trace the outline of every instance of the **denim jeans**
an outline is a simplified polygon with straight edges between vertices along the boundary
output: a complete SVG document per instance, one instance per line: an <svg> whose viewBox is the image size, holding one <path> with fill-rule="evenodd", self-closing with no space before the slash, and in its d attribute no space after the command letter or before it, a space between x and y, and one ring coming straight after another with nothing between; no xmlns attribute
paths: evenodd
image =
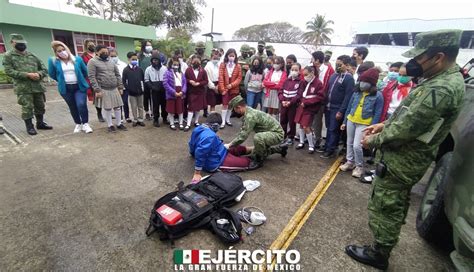
<svg viewBox="0 0 474 272"><path fill-rule="evenodd" d="M363 153L363 149L361 143L363 133L362 130L369 126L365 125L359 124L354 123L347 119L346 132L347 130L347 152L346 159L351 162L355 162L356 166L362 167L364 166Z"/></svg>
<svg viewBox="0 0 474 272"><path fill-rule="evenodd" d="M342 120L340 121L336 120L336 115L338 111L338 109L326 109L325 114L324 112L325 122L327 127L326 144L326 152L334 152L337 148L339 144L339 141L341 133L340 127L342 124Z"/></svg>
<svg viewBox="0 0 474 272"><path fill-rule="evenodd" d="M73 119L76 124L83 124L88 123L87 95L87 93L80 90L77 84L66 84L66 93L61 95L67 104L69 108L71 115Z"/></svg>
<svg viewBox="0 0 474 272"><path fill-rule="evenodd" d="M262 92L254 93L256 92L247 91L247 105L255 109L256 108L258 104L262 104Z"/></svg>

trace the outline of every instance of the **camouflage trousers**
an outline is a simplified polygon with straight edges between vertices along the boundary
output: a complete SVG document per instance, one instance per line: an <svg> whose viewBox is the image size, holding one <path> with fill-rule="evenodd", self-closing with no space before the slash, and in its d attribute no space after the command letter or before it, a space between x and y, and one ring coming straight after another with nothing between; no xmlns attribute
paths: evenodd
<svg viewBox="0 0 474 272"><path fill-rule="evenodd" d="M18 94L17 96L17 100L18 104L22 107L22 119L25 120L33 118L33 114L36 115L43 115L45 112L45 98L44 93L40 93Z"/></svg>
<svg viewBox="0 0 474 272"><path fill-rule="evenodd" d="M371 197L368 204L369 226L374 235L375 241L388 256L393 247L397 244L401 228L405 221L409 207L411 187L418 181L415 181L409 185L404 184L396 177L388 172L384 178L376 177L373 184Z"/></svg>
<svg viewBox="0 0 474 272"><path fill-rule="evenodd" d="M254 134L254 149L252 155L256 161L263 161L268 156L275 153L278 153L280 150L279 144L283 141L283 133L273 132L262 132Z"/></svg>

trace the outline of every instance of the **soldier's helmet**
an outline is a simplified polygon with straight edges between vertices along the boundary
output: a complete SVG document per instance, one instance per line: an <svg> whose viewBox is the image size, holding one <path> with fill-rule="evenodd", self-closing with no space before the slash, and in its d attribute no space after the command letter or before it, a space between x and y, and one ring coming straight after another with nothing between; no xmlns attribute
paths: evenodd
<svg viewBox="0 0 474 272"><path fill-rule="evenodd" d="M205 49L206 47L204 42L200 41L196 43L196 47L194 48L199 49L201 49L199 48Z"/></svg>
<svg viewBox="0 0 474 272"><path fill-rule="evenodd" d="M243 44L240 49L240 52L243 53L249 53L251 50L249 45L247 44Z"/></svg>

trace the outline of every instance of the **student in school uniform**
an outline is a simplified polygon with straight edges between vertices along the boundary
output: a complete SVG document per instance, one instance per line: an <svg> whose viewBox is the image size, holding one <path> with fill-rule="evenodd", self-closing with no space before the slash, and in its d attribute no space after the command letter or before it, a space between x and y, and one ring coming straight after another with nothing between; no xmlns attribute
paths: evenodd
<svg viewBox="0 0 474 272"><path fill-rule="evenodd" d="M172 130L176 130L175 115L178 115L179 120L178 123L180 130L184 130L183 118L184 106L184 99L186 95L187 87L187 83L185 75L182 71L181 67L181 63L178 57L176 56L169 60L168 69L164 76L163 84L166 91L166 110L169 114L170 122L170 127Z"/></svg>
<svg viewBox="0 0 474 272"><path fill-rule="evenodd" d="M196 55L192 57L191 63L191 67L186 70L185 75L187 83L187 93L188 101L187 110L188 108L187 124L184 129L184 131L189 131L191 124L194 116L194 125L195 127L199 126L199 113L207 106L206 101L206 88L208 84L208 77L206 72L201 66L201 60L199 56Z"/></svg>
<svg viewBox="0 0 474 272"><path fill-rule="evenodd" d="M290 145L293 144L294 139L296 132L296 127L295 118L297 106L298 106L297 99L298 90L302 80L300 75L301 67L300 63L293 63L289 71L289 76L283 85L282 89L279 91L278 96L280 103L281 110L280 111L280 123L284 131L284 138L286 139L286 143Z"/></svg>
<svg viewBox="0 0 474 272"><path fill-rule="evenodd" d="M230 119L232 110L228 110L229 101L238 95L240 91L239 87L242 79L242 70L240 66L236 61L237 55L236 50L231 48L227 50L226 54L224 56L224 61L220 64L219 68L219 72L218 89L222 96L222 123L219 129L223 129L227 125L232 126Z"/></svg>
<svg viewBox="0 0 474 272"><path fill-rule="evenodd" d="M133 116L132 127L141 126L145 126L144 119L144 108L143 104L144 86L144 71L139 67L137 54L133 52L129 52L127 55L130 64L123 69L122 77L122 81L124 86L124 90L128 92L129 101L125 101L128 103L130 101L132 116Z"/></svg>
<svg viewBox="0 0 474 272"><path fill-rule="evenodd" d="M205 68L208 78L208 86L206 98L207 104L210 108L210 112L215 111L215 106L222 104L222 97L218 90L219 65L219 58L220 58L218 49L213 48L211 56L211 61L207 62Z"/></svg>
<svg viewBox="0 0 474 272"><path fill-rule="evenodd" d="M299 140L300 142L295 149L302 149L304 146L305 136L307 137L309 146L308 151L310 154L314 154L314 147L315 141L312 129L312 124L315 114L317 113L325 99L325 94L322 82L318 79L318 71L312 66L306 66L303 72L304 80L300 86L298 92L298 106L296 111L295 122L300 125L299 134Z"/></svg>
<svg viewBox="0 0 474 272"><path fill-rule="evenodd" d="M274 59L274 63L272 68L265 78L263 83L265 90L263 101L263 106L268 108L268 114L269 114L276 119L278 118L277 113L278 113L279 105L278 93L281 89L287 77L287 74L285 70L285 60L279 56Z"/></svg>

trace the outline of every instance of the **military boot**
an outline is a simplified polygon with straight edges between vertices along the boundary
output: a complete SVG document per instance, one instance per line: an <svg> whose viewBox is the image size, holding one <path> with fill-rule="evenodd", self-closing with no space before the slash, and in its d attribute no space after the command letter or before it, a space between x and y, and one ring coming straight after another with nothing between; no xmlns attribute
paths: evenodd
<svg viewBox="0 0 474 272"><path fill-rule="evenodd" d="M346 246L345 250L346 254L355 260L359 262L376 268L382 270L386 270L389 264L388 260L389 258L389 254L388 250L384 250L376 244L371 246L362 246L350 245Z"/></svg>
<svg viewBox="0 0 474 272"><path fill-rule="evenodd" d="M35 115L36 119L36 128L38 129L45 130L49 130L53 129L53 127L48 125L48 124L43 121L43 115L41 114L37 114L39 115Z"/></svg>
<svg viewBox="0 0 474 272"><path fill-rule="evenodd" d="M25 122L27 133L30 135L36 135L37 133L37 131L36 131L32 122L32 119L31 118L29 119L24 120Z"/></svg>

